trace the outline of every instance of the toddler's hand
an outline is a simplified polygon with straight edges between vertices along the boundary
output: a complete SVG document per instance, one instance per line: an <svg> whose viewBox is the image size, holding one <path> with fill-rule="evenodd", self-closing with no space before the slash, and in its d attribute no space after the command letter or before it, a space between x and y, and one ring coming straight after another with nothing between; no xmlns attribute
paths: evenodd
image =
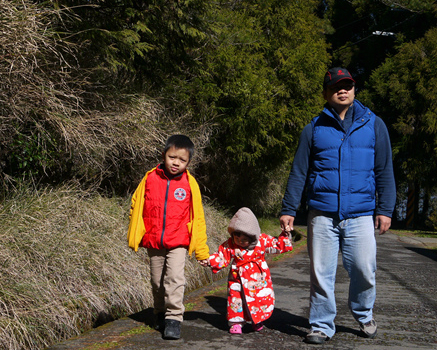
<svg viewBox="0 0 437 350"><path fill-rule="evenodd" d="M282 231L281 235L286 237L291 240L290 241L292 240L292 231L284 231L286 230Z"/></svg>

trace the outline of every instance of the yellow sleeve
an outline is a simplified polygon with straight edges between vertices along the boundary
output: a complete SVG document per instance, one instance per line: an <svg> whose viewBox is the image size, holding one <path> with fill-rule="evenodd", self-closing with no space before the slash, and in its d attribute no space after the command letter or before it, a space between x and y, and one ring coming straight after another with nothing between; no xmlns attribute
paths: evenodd
<svg viewBox="0 0 437 350"><path fill-rule="evenodd" d="M143 217L143 211L145 199L144 198L146 182L149 173L155 169L155 168L146 173L146 174L139 184L132 197L129 217L130 221L127 236L128 244L134 251L138 251L139 245L146 231L144 224Z"/></svg>
<svg viewBox="0 0 437 350"><path fill-rule="evenodd" d="M192 198L192 201L190 211L190 217L191 219L188 225L189 231L191 233L191 237L188 254L189 252L190 257L194 251L197 260L204 260L209 258L209 248L207 244L206 226L203 207L202 203L202 199L200 189L197 182L192 175L187 171Z"/></svg>

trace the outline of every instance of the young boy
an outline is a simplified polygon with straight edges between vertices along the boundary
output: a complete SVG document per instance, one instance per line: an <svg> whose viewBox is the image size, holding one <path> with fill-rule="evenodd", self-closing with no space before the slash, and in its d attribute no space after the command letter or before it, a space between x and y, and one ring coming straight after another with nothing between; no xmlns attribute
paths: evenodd
<svg viewBox="0 0 437 350"><path fill-rule="evenodd" d="M194 153L194 145L188 137L183 135L173 135L167 140L163 154L163 162L148 172L137 188L132 198L128 236L129 247L137 251L139 246L146 248L150 259L151 280L154 303L155 328L164 332L164 339L179 339L181 334L181 323L183 319L184 307L183 303L185 280L184 269L187 249L190 256L194 251L197 260L202 264L206 263L209 256L209 249L206 243L206 228L200 190L196 181L187 169Z"/></svg>

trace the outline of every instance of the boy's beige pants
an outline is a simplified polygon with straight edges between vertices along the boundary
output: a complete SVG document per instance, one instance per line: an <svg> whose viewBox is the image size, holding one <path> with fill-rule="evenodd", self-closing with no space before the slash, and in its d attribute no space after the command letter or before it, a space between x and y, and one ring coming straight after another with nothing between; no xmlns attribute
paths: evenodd
<svg viewBox="0 0 437 350"><path fill-rule="evenodd" d="M184 271L187 248L179 247L170 250L164 249L147 249L150 260L150 264L152 291L154 302L154 314L165 312L165 318L183 322L184 306L183 301L184 297L185 281L185 275Z"/></svg>

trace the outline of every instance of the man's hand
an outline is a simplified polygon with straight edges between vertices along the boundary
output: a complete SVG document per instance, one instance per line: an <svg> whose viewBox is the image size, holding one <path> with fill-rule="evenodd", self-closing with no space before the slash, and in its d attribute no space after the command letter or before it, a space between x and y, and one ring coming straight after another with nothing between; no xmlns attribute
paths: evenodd
<svg viewBox="0 0 437 350"><path fill-rule="evenodd" d="M295 217L288 215L284 215L280 217L280 219L281 229L287 233L288 235L292 230L293 232L294 227L293 226Z"/></svg>
<svg viewBox="0 0 437 350"><path fill-rule="evenodd" d="M375 219L375 229L378 229L379 227L379 234L381 235L388 231L391 225L391 218L383 215L377 215Z"/></svg>

